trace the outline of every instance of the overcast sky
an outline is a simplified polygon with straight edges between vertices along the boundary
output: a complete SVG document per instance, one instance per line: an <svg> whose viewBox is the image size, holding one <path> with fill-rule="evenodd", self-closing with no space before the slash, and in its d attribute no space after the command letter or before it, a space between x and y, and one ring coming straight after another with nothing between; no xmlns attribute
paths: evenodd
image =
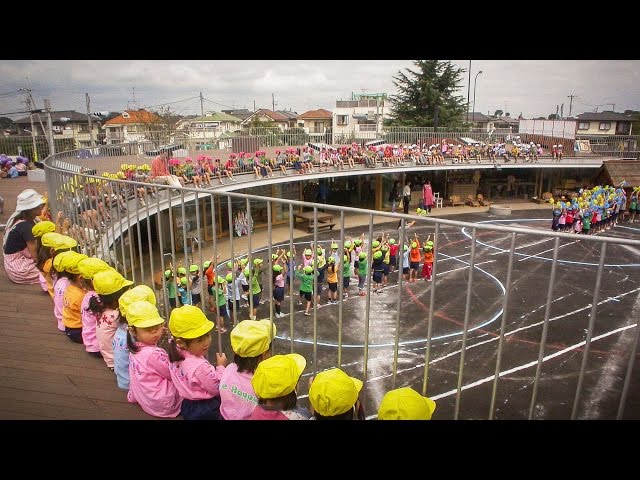
<svg viewBox="0 0 640 480"><path fill-rule="evenodd" d="M200 91L204 97L204 111L238 108L272 108L275 100L275 110L292 110L298 113L317 108L334 109L336 100L350 100L352 93L378 93L397 94L392 77L412 66L412 60L272 60L138 60L0 60L0 115L16 119L26 115L16 112L25 111L24 94L18 90L30 88L37 108L43 108L45 99L50 99L52 110L73 110L86 113L85 93L89 94L91 112L141 108L154 109L167 104L178 115L200 114ZM563 115L574 115L589 111L640 109L640 61L636 60L472 60L469 99L472 108L475 88L475 111L492 114L497 110L529 118L556 113L556 105L564 104ZM464 69L459 94L467 102L469 79L469 60L453 60L455 64ZM572 103L568 95L574 95Z"/></svg>

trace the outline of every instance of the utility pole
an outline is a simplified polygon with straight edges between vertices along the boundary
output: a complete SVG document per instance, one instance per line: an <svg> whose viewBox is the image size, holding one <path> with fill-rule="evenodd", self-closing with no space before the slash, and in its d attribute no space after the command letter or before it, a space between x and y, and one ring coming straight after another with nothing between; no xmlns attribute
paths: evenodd
<svg viewBox="0 0 640 480"><path fill-rule="evenodd" d="M204 116L203 97L202 92L200 92L201 113L202 121L202 126L203 142L203 146L206 142L206 136L205 129Z"/></svg>
<svg viewBox="0 0 640 480"><path fill-rule="evenodd" d="M90 98L88 93L85 93L85 94L87 113L88 124L90 137L90 143L91 147L95 146L93 134L93 130L91 117L90 108Z"/></svg>
<svg viewBox="0 0 640 480"><path fill-rule="evenodd" d="M572 94L567 97L570 98L569 113L570 118L572 115L572 103L573 99L576 95L575 95Z"/></svg>
<svg viewBox="0 0 640 480"><path fill-rule="evenodd" d="M470 89L471 69L471 60L469 60L468 77L468 85L467 104L467 116L466 121L468 122L469 113L470 99Z"/></svg>
<svg viewBox="0 0 640 480"><path fill-rule="evenodd" d="M562 102L560 109L560 117L561 119L564 118L563 115L564 102L563 104Z"/></svg>
<svg viewBox="0 0 640 480"><path fill-rule="evenodd" d="M557 103L556 108L556 119L558 118L559 112L559 106Z"/></svg>
<svg viewBox="0 0 640 480"><path fill-rule="evenodd" d="M276 112L275 111L275 102L274 93L272 93L272 111Z"/></svg>
<svg viewBox="0 0 640 480"><path fill-rule="evenodd" d="M55 154L55 149L53 133L52 127L51 108L50 102L48 99L44 99L44 105L47 115L48 134L49 144L49 155Z"/></svg>
<svg viewBox="0 0 640 480"><path fill-rule="evenodd" d="M34 126L33 113L32 113L34 106L32 103L32 98L30 93L30 89L21 89L19 90L24 91L27 96L25 100L27 108L30 112L31 132L33 148L32 159L36 163L38 160L37 148L36 143Z"/></svg>

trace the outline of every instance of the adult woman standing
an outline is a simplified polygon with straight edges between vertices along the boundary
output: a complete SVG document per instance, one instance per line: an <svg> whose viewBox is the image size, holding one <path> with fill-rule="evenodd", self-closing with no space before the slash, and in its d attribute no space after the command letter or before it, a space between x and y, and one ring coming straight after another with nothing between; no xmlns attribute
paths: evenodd
<svg viewBox="0 0 640 480"><path fill-rule="evenodd" d="M44 197L32 189L25 189L17 197L17 203L16 210L9 219L6 226L6 233L3 240L4 266L7 275L12 282L20 284L37 284L39 280L39 272L36 266L36 241L32 231L37 216L41 214L45 201Z"/></svg>
<svg viewBox="0 0 640 480"><path fill-rule="evenodd" d="M428 213L431 213L431 210L434 204L434 197L431 185L428 179L423 186L423 206L427 209Z"/></svg>

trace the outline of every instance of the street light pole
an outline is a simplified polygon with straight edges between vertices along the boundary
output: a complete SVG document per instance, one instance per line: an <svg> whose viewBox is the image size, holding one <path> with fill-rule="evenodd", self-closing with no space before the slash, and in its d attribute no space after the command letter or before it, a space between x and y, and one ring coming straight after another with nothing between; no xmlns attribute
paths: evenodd
<svg viewBox="0 0 640 480"><path fill-rule="evenodd" d="M478 75L482 74L482 70L479 70L475 76L474 81L473 103L472 120L472 124L474 124L475 116L475 111L476 91L476 87L477 79Z"/></svg>
<svg viewBox="0 0 640 480"><path fill-rule="evenodd" d="M467 111L466 122L468 122L469 106L470 94L470 90L471 70L471 60L469 60L468 79L468 84L467 103Z"/></svg>

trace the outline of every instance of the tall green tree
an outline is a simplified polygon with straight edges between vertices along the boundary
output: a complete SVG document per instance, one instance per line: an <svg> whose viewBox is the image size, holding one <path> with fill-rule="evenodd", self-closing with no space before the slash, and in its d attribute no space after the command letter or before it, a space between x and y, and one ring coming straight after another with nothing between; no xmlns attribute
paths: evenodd
<svg viewBox="0 0 640 480"><path fill-rule="evenodd" d="M449 61L427 60L418 60L413 62L415 69L407 68L405 72L400 71L393 79L393 83L397 87L398 93L390 96L392 125L401 126L436 127L458 128L463 126L466 109L466 103L462 95L456 95L462 85L462 81L465 70L457 67Z"/></svg>

